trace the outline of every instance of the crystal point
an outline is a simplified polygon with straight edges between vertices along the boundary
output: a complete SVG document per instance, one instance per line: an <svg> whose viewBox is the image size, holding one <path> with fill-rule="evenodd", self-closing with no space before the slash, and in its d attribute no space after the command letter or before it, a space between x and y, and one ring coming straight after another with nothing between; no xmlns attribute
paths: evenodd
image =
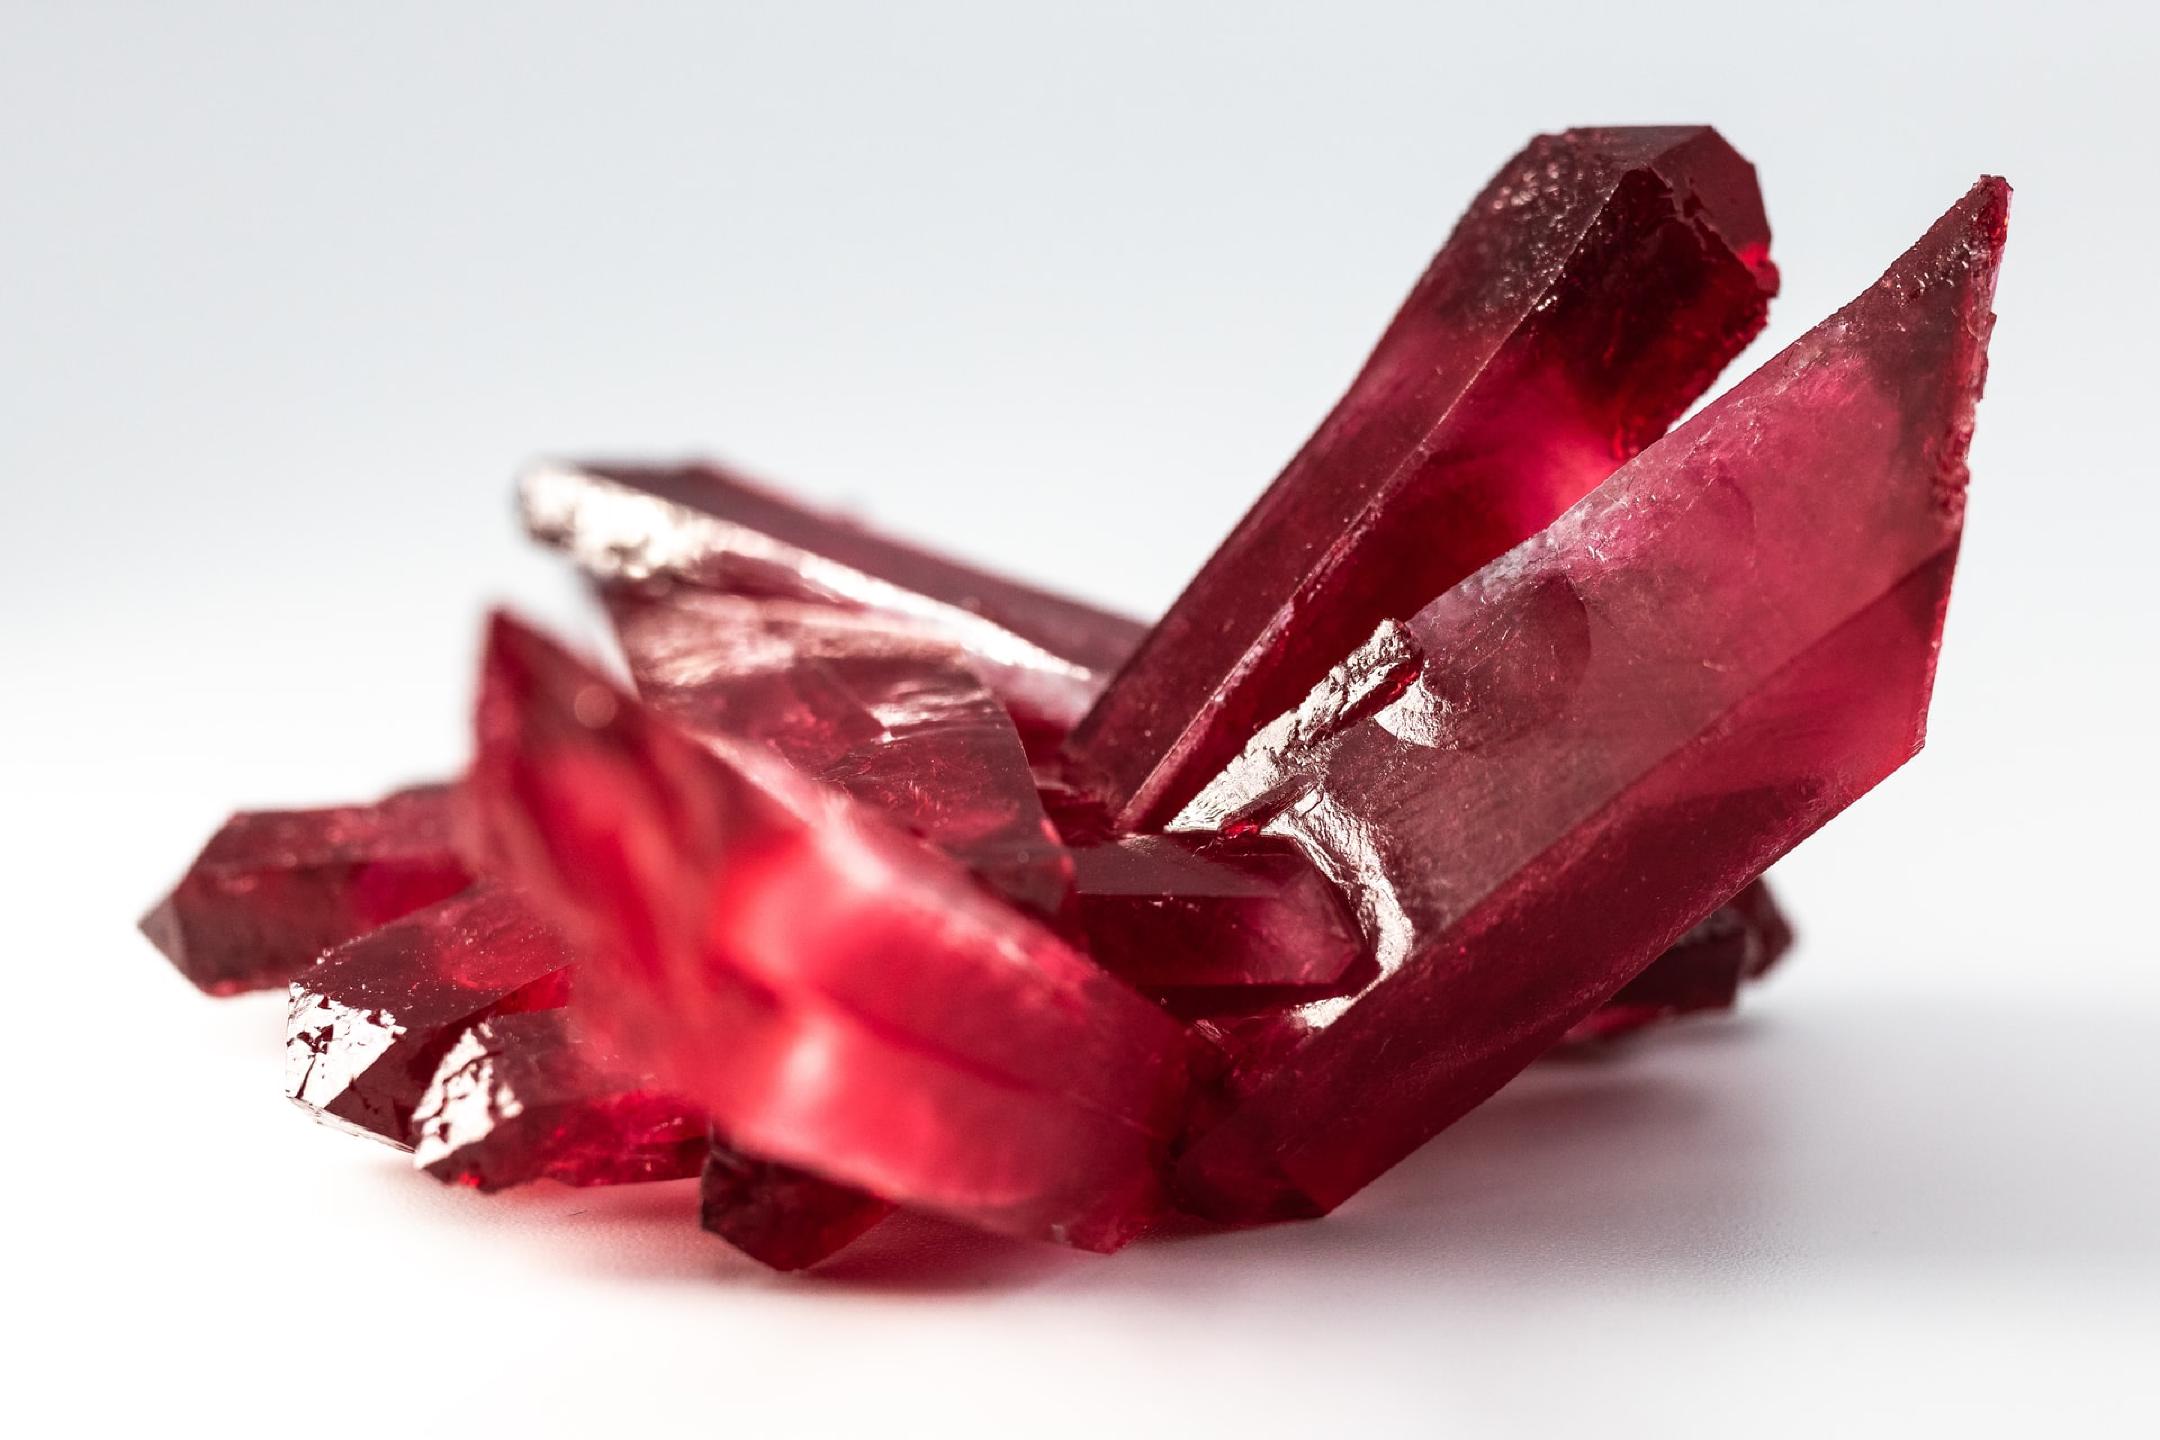
<svg viewBox="0 0 2160 1440"><path fill-rule="evenodd" d="M708 1109L716 1126L747 1151L916 1207L999 1231L1111 1250L1161 1213L1163 1165L1182 1122L1191 1042L1181 1026L1016 910L979 890L957 866L862 806L759 749L689 735L518 623L499 617L492 629L477 723L471 842L488 869L517 880L585 949L579 1008L619 1053L637 1055L667 1088Z"/></svg>
<svg viewBox="0 0 2160 1440"><path fill-rule="evenodd" d="M752 1258L776 1270L791 1271L809 1267L839 1251L892 1212L893 1205L865 1192L828 1181L800 1169L752 1158L715 1135L705 1160L700 1187L700 1225Z"/></svg>
<svg viewBox="0 0 2160 1440"><path fill-rule="evenodd" d="M1503 1084L1764 868L1910 757L1920 746L1963 511L1965 456L1981 381L2009 189L1984 180L1869 290L1632 462L1547 529L1396 626L1385 647L1417 658L1415 680L1383 706L1335 727L1302 731L1296 711L1272 721L1184 812L1180 825L1209 830L1256 811L1349 885L1383 973L1364 992L1290 1014L1242 1061L1231 1105L1181 1154L1180 1195L1205 1214L1250 1219L1327 1211ZM1405 1065L1400 1042L1414 1034L1419 1058Z"/></svg>
<svg viewBox="0 0 2160 1440"><path fill-rule="evenodd" d="M221 995L284 986L328 948L455 894L471 881L451 847L448 791L442 786L419 786L394 793L373 804L302 810L242 812L231 817L207 844L178 885L141 922L142 931L190 981L209 993Z"/></svg>
<svg viewBox="0 0 2160 1440"><path fill-rule="evenodd" d="M1419 281L1343 399L1140 645L1067 742L1076 775L1103 796L1125 829L1167 821L1266 721L1291 708L1382 621L1407 617L1466 575L1542 528L1669 425L1761 327L1776 280L1752 168L1711 129L1693 128L1576 130L1535 140L1491 181Z"/></svg>
<svg viewBox="0 0 2160 1440"><path fill-rule="evenodd" d="M409 1148L413 1115L445 1055L471 1025L494 1014L560 1006L567 1000L571 954L515 895L485 883L335 949L291 985L285 1054L287 1095L319 1120Z"/></svg>

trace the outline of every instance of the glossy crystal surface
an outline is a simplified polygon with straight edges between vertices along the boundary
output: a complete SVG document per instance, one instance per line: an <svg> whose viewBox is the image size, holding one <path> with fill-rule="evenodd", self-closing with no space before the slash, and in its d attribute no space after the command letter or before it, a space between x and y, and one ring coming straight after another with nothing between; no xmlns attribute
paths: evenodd
<svg viewBox="0 0 2160 1440"><path fill-rule="evenodd" d="M1421 278L1342 400L1140 645L1067 743L1074 770L1127 828L1149 828L1169 819L1267 722L1292 707L1383 621L1405 619L1463 577L1540 530L1677 418L1760 328L1777 281L1753 168L1708 127L1576 130L1537 138L1492 179Z"/></svg>
<svg viewBox="0 0 2160 1440"><path fill-rule="evenodd" d="M753 598L788 599L874 612L908 622L970 654L1008 705L1031 744L1053 745L1085 710L1107 677L1136 646L1145 627L1133 621L887 537L845 518L790 501L715 464L669 466L549 464L522 476L519 501L529 534L566 552L588 573L602 580L654 586L681 584Z"/></svg>
<svg viewBox="0 0 2160 1440"><path fill-rule="evenodd" d="M333 950L291 985L285 1047L286 1094L324 1122L409 1148L413 1115L445 1055L473 1023L497 1014L561 1006L567 999L572 956L559 937L514 895L498 886L482 884Z"/></svg>
<svg viewBox="0 0 2160 1440"><path fill-rule="evenodd" d="M642 1071L581 1036L565 1009L492 1015L469 1028L448 1048L415 1108L412 1128L415 1166L446 1182L491 1191L547 1178L577 1187L685 1178L699 1173L707 1147L705 1120L699 1112L659 1090Z"/></svg>
<svg viewBox="0 0 2160 1440"><path fill-rule="evenodd" d="M235 813L214 835L175 888L139 922L143 933L199 988L217 995L284 986L329 948L463 890L471 879L450 846L448 791L439 785L400 790L370 805Z"/></svg>
<svg viewBox="0 0 2160 1440"><path fill-rule="evenodd" d="M1019 735L1004 707L952 643L880 616L806 604L679 591L656 599L617 591L608 605L638 693L694 734L765 743L799 769L848 793L951 856L997 892L1040 914L1054 918L1066 905L1073 867L1044 812Z"/></svg>
<svg viewBox="0 0 2160 1440"><path fill-rule="evenodd" d="M1358 996L1302 1008L1249 1050L1232 1105L1182 1152L1179 1195L1202 1213L1244 1219L1325 1212L1495 1090L1780 855L1910 757L1920 746L1964 507L1966 464L2007 211L2008 187L1989 179L1953 208L1876 285L1635 460L1550 527L1401 623L1387 622L1298 709L1275 720L1179 817L1191 829L1257 829L1294 839L1349 888L1383 974Z"/></svg>
<svg viewBox="0 0 2160 1440"><path fill-rule="evenodd" d="M1176 1022L1017 910L978 889L959 867L837 790L810 779L762 749L692 737L529 630L500 617L491 631L470 784L478 859L520 883L586 950L578 1007L619 1053L637 1055L667 1088L708 1109L718 1127L748 1152L989 1229L1111 1250L1162 1213L1162 1171L1184 1115L1190 1039Z"/></svg>

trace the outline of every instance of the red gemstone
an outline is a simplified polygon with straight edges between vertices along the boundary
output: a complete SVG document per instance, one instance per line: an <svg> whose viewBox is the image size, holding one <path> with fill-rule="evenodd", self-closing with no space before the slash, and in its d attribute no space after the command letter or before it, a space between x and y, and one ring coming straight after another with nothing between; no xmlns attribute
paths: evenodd
<svg viewBox="0 0 2160 1440"><path fill-rule="evenodd" d="M802 1170L749 1157L715 1136L701 1177L700 1216L702 1227L770 1268L788 1272L808 1267L839 1251L892 1212L893 1205L868 1193L827 1181Z"/></svg>
<svg viewBox="0 0 2160 1440"><path fill-rule="evenodd" d="M1761 327L1776 280L1753 169L1711 129L1588 129L1538 138L1492 180L1419 281L1346 396L1155 627L1071 737L1068 750L1081 781L1104 796L1125 828L1151 828L1173 816L1265 722L1293 707L1383 621L1401 619L1554 519L1671 423Z"/></svg>
<svg viewBox="0 0 2160 1440"><path fill-rule="evenodd" d="M292 984L285 1051L287 1096L323 1121L404 1147L411 1145L413 1113L447 1051L471 1025L492 1015L561 1006L567 1001L571 954L515 895L485 883L339 947Z"/></svg>
<svg viewBox="0 0 2160 1440"><path fill-rule="evenodd" d="M691 732L765 743L801 770L838 787L949 854L995 890L1042 915L1056 917L1067 903L1073 865L1054 836L1012 719L952 644L880 617L797 603L678 591L659 600L618 593L609 598L617 633L639 693Z"/></svg>
<svg viewBox="0 0 2160 1440"><path fill-rule="evenodd" d="M1108 1250L1133 1237L1162 1211L1162 1168L1182 1122L1191 1042L1180 1026L1028 918L977 888L957 866L838 791L814 782L763 750L710 737L702 744L512 620L497 619L488 646L470 787L476 851L586 944L579 1006L619 1053L637 1055L668 1088L709 1109L717 1126L746 1150L906 1204L1002 1231Z"/></svg>
<svg viewBox="0 0 2160 1440"><path fill-rule="evenodd" d="M450 847L447 790L437 785L400 790L373 804L291 811L240 812L231 817L212 838L174 890L140 922L142 931L189 980L208 993L221 995L284 986L328 948L459 892L471 879Z"/></svg>
<svg viewBox="0 0 2160 1440"><path fill-rule="evenodd" d="M1076 899L1089 952L1097 963L1178 1014L1190 1017L1266 1010L1361 988L1372 974L1369 951L1351 913L1333 886L1294 843L1271 835L1238 839L1176 834L1128 837L1075 850Z"/></svg>
<svg viewBox="0 0 2160 1440"><path fill-rule="evenodd" d="M529 533L566 551L597 579L627 582L677 582L748 597L791 599L900 617L970 654L1006 703L1032 746L1054 746L1137 643L1144 627L1129 619L974 568L881 535L839 517L803 507L708 463L679 466L549 465L531 471L521 479L521 506Z"/></svg>
<svg viewBox="0 0 2160 1440"><path fill-rule="evenodd" d="M1792 945L1793 933L1765 882L1758 880L1698 924L1568 1033L1567 1042L1612 1039L1678 1015L1733 1009L1743 985L1766 974Z"/></svg>
<svg viewBox="0 0 2160 1440"><path fill-rule="evenodd" d="M414 1164L441 1180L489 1191L547 1178L578 1187L685 1178L699 1173L707 1148L705 1120L697 1111L658 1090L645 1075L577 1034L566 1011L554 1009L492 1016L464 1031L443 1057L413 1116Z"/></svg>
<svg viewBox="0 0 2160 1440"><path fill-rule="evenodd" d="M1296 839L1351 887L1384 974L1357 997L1306 1006L1235 1084L1235 1104L1181 1153L1180 1195L1205 1214L1247 1219L1327 1211L1500 1086L1771 862L1913 755L1920 744L1963 512L1966 464L2007 210L2008 187L1991 179L1977 186L1870 290L1634 461L1552 526L1399 625L1390 622L1301 709L1275 720L1180 816L1184 828L1257 827Z"/></svg>

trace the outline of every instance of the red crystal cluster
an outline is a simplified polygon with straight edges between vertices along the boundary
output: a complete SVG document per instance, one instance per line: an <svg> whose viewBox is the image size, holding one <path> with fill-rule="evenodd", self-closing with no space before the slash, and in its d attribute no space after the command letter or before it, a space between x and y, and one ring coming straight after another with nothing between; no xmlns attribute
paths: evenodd
<svg viewBox="0 0 2160 1440"><path fill-rule="evenodd" d="M1761 326L1777 280L1753 170L1711 129L1580 130L1533 140L1477 198L1323 425L1152 628L989 574L793 504L713 467L545 466L521 482L526 526L588 573L618 637L626 685L504 615L490 625L468 775L360 807L235 816L142 928L191 980L213 994L290 984L287 1092L321 1119L400 1146L426 1174L484 1190L545 1178L584 1185L701 1175L704 1228L777 1269L814 1264L900 1207L1096 1251L1114 1250L1174 1212L1231 1223L1325 1214L1548 1051L1731 1005L1792 941L1761 872L1919 748L1957 543L2009 189L1984 178L1867 292L1677 428L1670 428Z"/></svg>

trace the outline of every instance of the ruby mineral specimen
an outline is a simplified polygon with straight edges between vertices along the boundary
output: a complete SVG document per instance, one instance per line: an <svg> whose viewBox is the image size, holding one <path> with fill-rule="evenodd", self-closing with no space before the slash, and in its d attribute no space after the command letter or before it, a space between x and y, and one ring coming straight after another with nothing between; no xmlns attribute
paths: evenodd
<svg viewBox="0 0 2160 1440"><path fill-rule="evenodd" d="M192 981L216 994L292 981L287 1088L322 1119L409 1147L422 1171L482 1190L546 1179L584 1185L699 1175L702 1225L775 1269L812 1266L902 1206L1010 1234L1111 1251L1170 1211L1242 1223L1325 1213L1546 1052L1728 1007L1792 942L1760 872L1918 749L1958 539L2009 189L1984 179L1870 290L1671 433L1665 431L1759 328L1777 279L1752 169L1710 129L1579 130L1537 139L1490 183L1421 279L1336 409L1152 629L797 505L712 466L544 465L520 482L526 526L587 570L613 619L636 698L514 620L492 625L467 781L344 809L235 816L142 927Z"/></svg>

